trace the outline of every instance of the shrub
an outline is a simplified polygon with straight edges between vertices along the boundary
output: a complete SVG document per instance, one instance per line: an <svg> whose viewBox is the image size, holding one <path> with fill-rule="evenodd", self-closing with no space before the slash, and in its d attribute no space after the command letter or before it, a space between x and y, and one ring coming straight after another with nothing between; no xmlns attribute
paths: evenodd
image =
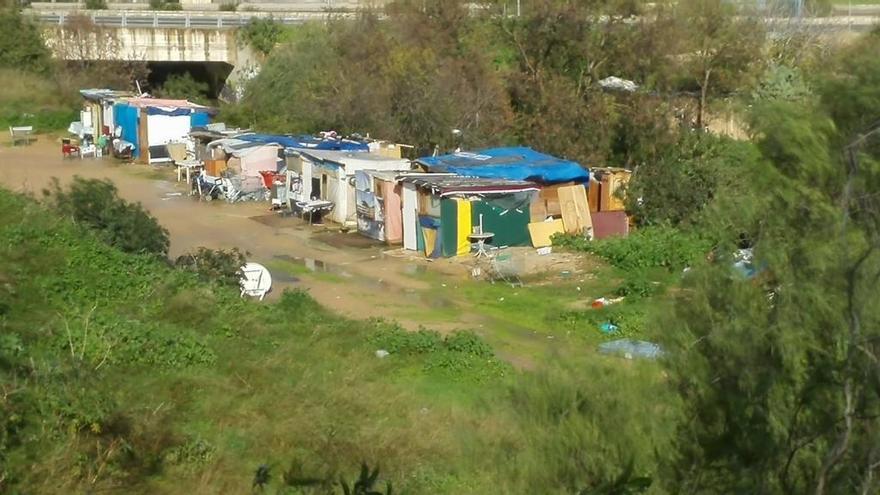
<svg viewBox="0 0 880 495"><path fill-rule="evenodd" d="M691 264L708 253L712 244L698 235L666 225L646 227L638 230L626 237L616 237L591 241L580 237L568 236L554 236L554 244L579 251L590 252L607 260L611 265L626 270L638 270L663 267L672 270L679 270Z"/></svg>
<svg viewBox="0 0 880 495"><path fill-rule="evenodd" d="M91 10L104 10L108 8L106 0L85 0L86 9Z"/></svg>
<svg viewBox="0 0 880 495"><path fill-rule="evenodd" d="M161 97L173 99L186 99L196 102L203 102L208 98L209 88L208 83L194 79L191 73L187 72L182 74L173 74L168 77L162 85L158 92Z"/></svg>
<svg viewBox="0 0 880 495"><path fill-rule="evenodd" d="M238 8L238 3L233 1L234 2L225 2L220 4L219 9L220 11L231 12L235 12Z"/></svg>
<svg viewBox="0 0 880 495"><path fill-rule="evenodd" d="M215 282L229 286L238 287L241 276L241 267L246 263L245 254L236 248L228 250L219 249L215 250L200 246L197 251L180 256L175 260L175 266L180 269L196 273L205 282Z"/></svg>
<svg viewBox="0 0 880 495"><path fill-rule="evenodd" d="M240 39L264 55L268 55L272 50L281 40L284 33L284 29L282 25L270 17L265 19L253 19L239 31ZM221 4L221 9L226 5L233 5L233 11L236 4Z"/></svg>
<svg viewBox="0 0 880 495"><path fill-rule="evenodd" d="M69 215L76 222L95 230L102 239L109 244L129 253L167 255L169 244L168 232L140 204L130 203L118 197L117 190L114 184L108 180L86 179L76 176L67 191L62 190L56 179L51 189L44 191L44 195L61 215Z"/></svg>

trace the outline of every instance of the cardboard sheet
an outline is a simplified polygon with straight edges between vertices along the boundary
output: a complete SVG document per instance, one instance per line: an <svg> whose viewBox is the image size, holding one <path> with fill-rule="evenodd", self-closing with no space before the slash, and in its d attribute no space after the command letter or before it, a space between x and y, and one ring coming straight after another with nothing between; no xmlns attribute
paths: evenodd
<svg viewBox="0 0 880 495"><path fill-rule="evenodd" d="M562 212L562 218L564 226L566 232L572 234L580 234L592 228L592 223L588 203L586 191L583 185L577 185L560 188L558 191L559 200Z"/></svg>
<svg viewBox="0 0 880 495"><path fill-rule="evenodd" d="M530 234L533 246L537 248L550 246L552 245L551 236L557 233L562 233L565 231L563 221L560 219L549 222L536 222L528 224L528 229Z"/></svg>

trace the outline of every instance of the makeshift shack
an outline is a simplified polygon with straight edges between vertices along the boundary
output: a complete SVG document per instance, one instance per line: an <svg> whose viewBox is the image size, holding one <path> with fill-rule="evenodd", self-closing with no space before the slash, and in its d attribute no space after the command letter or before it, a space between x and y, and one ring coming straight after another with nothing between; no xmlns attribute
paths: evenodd
<svg viewBox="0 0 880 495"><path fill-rule="evenodd" d="M529 244L529 206L539 187L534 182L487 178L464 177L451 174L408 174L397 178L401 185L404 248L421 251L428 257L457 256L471 253L471 237L475 229L494 234L488 242L495 246L520 246Z"/></svg>
<svg viewBox="0 0 880 495"><path fill-rule="evenodd" d="M193 127L203 127L210 123L213 109L184 100L177 100L146 98L126 98L116 102L113 107L114 126L121 128L121 138L133 144L133 157L137 157L142 163L152 163L170 161L167 149L168 143L186 143Z"/></svg>
<svg viewBox="0 0 880 495"><path fill-rule="evenodd" d="M294 151L295 157L287 161L287 183L290 188L289 197L292 202L307 202L313 200L321 200L334 203L330 219L338 224L355 226L357 222L355 176L357 172L362 170L383 171L405 171L411 168L409 160L390 158L364 151L346 151L311 149L299 149Z"/></svg>
<svg viewBox="0 0 880 495"><path fill-rule="evenodd" d="M116 102L123 99L134 97L130 92L107 89L84 89L79 91L84 100L83 107L80 113L80 121L83 133L91 135L95 139L101 136L112 136L114 124L113 108Z"/></svg>
<svg viewBox="0 0 880 495"><path fill-rule="evenodd" d="M398 244L402 242L403 237L401 188L396 179L400 175L398 171L358 170L355 176L357 225L358 232L368 237L391 244Z"/></svg>
<svg viewBox="0 0 880 495"><path fill-rule="evenodd" d="M205 154L214 158L204 160L204 175L214 180L223 179L224 188L228 198L232 200L249 199L265 199L262 193L267 189L272 189L272 180L266 183L267 178L271 179L282 171L284 165L282 149L279 145L245 141L237 138L223 138L208 143L205 148Z"/></svg>

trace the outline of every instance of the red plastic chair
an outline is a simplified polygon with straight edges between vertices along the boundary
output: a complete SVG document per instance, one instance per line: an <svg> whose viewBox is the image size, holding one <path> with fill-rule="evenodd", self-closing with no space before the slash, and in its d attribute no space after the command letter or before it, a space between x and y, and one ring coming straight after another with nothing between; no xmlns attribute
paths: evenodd
<svg viewBox="0 0 880 495"><path fill-rule="evenodd" d="M80 152L80 148L79 147L68 142L62 142L62 154L64 158L70 158L75 156L79 156Z"/></svg>

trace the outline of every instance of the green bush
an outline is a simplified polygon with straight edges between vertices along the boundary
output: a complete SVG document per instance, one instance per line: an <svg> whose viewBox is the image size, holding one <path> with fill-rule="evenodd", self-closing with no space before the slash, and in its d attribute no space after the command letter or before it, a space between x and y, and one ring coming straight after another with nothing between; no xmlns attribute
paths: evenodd
<svg viewBox="0 0 880 495"><path fill-rule="evenodd" d="M708 254L712 243L695 234L666 225L644 227L635 231L626 237L616 237L591 241L577 236L554 236L554 244L578 251L590 252L603 258L616 267L626 270L642 270L648 268L666 268L672 271L683 269Z"/></svg>
<svg viewBox="0 0 880 495"><path fill-rule="evenodd" d="M251 19L249 23L238 31L238 35L242 41L264 55L268 55L272 50L281 40L284 34L284 26L270 17L263 19L257 18ZM233 3L228 4L222 4L221 8L226 5L231 5L234 11L237 4Z"/></svg>
<svg viewBox="0 0 880 495"><path fill-rule="evenodd" d="M37 133L62 130L67 129L70 123L79 119L78 111L67 109L49 109L45 110L38 110L33 113L13 111L0 111L0 126L4 127L15 126L32 126Z"/></svg>
<svg viewBox="0 0 880 495"><path fill-rule="evenodd" d="M202 81L198 81L188 72L181 74L172 74L165 80L158 92L161 97L175 99L185 99L199 103L203 103L208 99L209 87L208 83Z"/></svg>
<svg viewBox="0 0 880 495"><path fill-rule="evenodd" d="M91 10L104 10L108 8L107 5L106 0L85 0L86 9Z"/></svg>
<svg viewBox="0 0 880 495"><path fill-rule="evenodd" d="M107 243L129 253L167 255L169 244L168 232L139 204L131 203L118 197L116 186L108 180L86 179L75 177L72 183L66 191L62 190L57 180L50 189L44 191L44 195L56 211L63 215L70 216L73 220L94 230Z"/></svg>
<svg viewBox="0 0 880 495"><path fill-rule="evenodd" d="M182 255L176 259L175 266L182 270L196 273L202 281L211 283L215 282L227 286L238 287L241 277L241 269L246 261L245 254L236 248L228 250L219 249L215 250L200 246L195 252Z"/></svg>

